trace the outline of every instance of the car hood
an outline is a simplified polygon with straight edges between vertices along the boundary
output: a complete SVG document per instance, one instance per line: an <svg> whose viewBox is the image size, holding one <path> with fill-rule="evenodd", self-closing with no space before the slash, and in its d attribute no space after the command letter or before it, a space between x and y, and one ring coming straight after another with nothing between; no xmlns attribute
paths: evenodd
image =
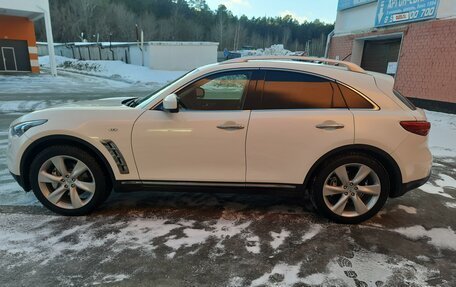
<svg viewBox="0 0 456 287"><path fill-rule="evenodd" d="M137 97L116 97L112 98L106 98L94 100L91 100L79 101L56 106L57 107L115 107L122 106L123 103L136 98Z"/></svg>

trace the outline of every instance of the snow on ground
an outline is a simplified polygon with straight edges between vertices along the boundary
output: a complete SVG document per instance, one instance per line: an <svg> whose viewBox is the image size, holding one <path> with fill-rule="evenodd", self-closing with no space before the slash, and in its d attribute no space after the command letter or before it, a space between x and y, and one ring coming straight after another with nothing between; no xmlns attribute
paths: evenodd
<svg viewBox="0 0 456 287"><path fill-rule="evenodd" d="M61 105L61 104L75 102L72 100L67 100L61 99L63 100L31 100L27 101L19 100L4 101L0 101L0 112L12 114L13 113L18 113L18 117L22 112L29 112L44 109L52 106Z"/></svg>
<svg viewBox="0 0 456 287"><path fill-rule="evenodd" d="M288 230L282 229L280 233L275 232L271 231L270 233L273 240L270 244L273 249L277 249L279 247L283 244L287 237L289 237L290 233Z"/></svg>
<svg viewBox="0 0 456 287"><path fill-rule="evenodd" d="M252 281L251 286L266 286L270 283L278 283L276 281L280 281L280 286L292 286L296 283L303 283L302 279L299 278L298 274L300 271L300 265L289 265L285 263L280 263L273 267L270 273L266 273L262 276Z"/></svg>
<svg viewBox="0 0 456 287"><path fill-rule="evenodd" d="M147 67L129 64L127 64L121 61L101 61L99 60L85 61L68 58L60 56L56 56L57 65L59 69L67 71L80 72L86 74L104 77L111 79L126 81L132 83L144 83L148 84L153 83L166 83L175 79L187 72L185 71L173 71L153 70ZM49 56L43 56L38 58L41 67L49 68Z"/></svg>
<svg viewBox="0 0 456 287"><path fill-rule="evenodd" d="M394 230L394 231L414 240L425 239L429 242L428 243L440 249L445 249L456 250L456 233L450 227L446 228L434 228L427 230L422 226L416 225L418 226L414 226L403 228L399 228Z"/></svg>
<svg viewBox="0 0 456 287"><path fill-rule="evenodd" d="M366 251L360 251L354 255L354 258L350 259L343 257L337 257L330 261L323 272L308 275L304 278L299 277L302 270L302 266L306 266L304 262L295 265L291 265L286 263L280 263L274 266L271 271L252 281L251 286L293 286L299 283L309 284L308 286L396 286L397 282L402 282L408 286L428 286L427 281L439 272L438 271L429 269L414 262L401 258L388 257L382 254Z"/></svg>
<svg viewBox="0 0 456 287"><path fill-rule="evenodd" d="M36 75L29 74L25 75L0 75L0 94L33 94L60 93L64 94L77 93L94 93L120 89L131 88L131 84L123 82L74 74L69 74L62 71L56 78L45 72L44 71L43 73ZM38 96L35 101L41 100Z"/></svg>
<svg viewBox="0 0 456 287"><path fill-rule="evenodd" d="M125 274L116 274L114 275L107 275L100 279L102 280L98 281L95 281L91 284L94 285L102 285L116 283L123 281L129 278L130 278L130 276Z"/></svg>
<svg viewBox="0 0 456 287"><path fill-rule="evenodd" d="M429 145L432 151L432 154L437 157L456 157L456 114L449 114L430 111L426 111L427 118L432 123L429 139Z"/></svg>
<svg viewBox="0 0 456 287"><path fill-rule="evenodd" d="M406 286L428 286L427 281L438 273L438 271L429 269L414 262L401 258L390 257L383 254L363 250L354 254L354 258L350 259L341 257L333 259L326 267L326 272L312 274L304 278L303 282L316 286L398 286L397 283L401 282Z"/></svg>
<svg viewBox="0 0 456 287"><path fill-rule="evenodd" d="M449 199L454 199L454 197L445 190L445 188L456 189L456 180L450 176L441 173L434 175L439 177L439 179L438 179L433 182L428 181L427 183L420 187L420 189L427 193L431 194L436 195L442 196Z"/></svg>
<svg viewBox="0 0 456 287"><path fill-rule="evenodd" d="M399 205L398 204L397 209L402 210L407 213L410 214L417 214L417 209L414 207L407 206L403 205Z"/></svg>
<svg viewBox="0 0 456 287"><path fill-rule="evenodd" d="M304 242L310 240L316 236L317 234L321 232L323 228L321 225L317 224L313 224L305 234L303 235L302 240Z"/></svg>
<svg viewBox="0 0 456 287"><path fill-rule="evenodd" d="M224 242L242 234L246 234L246 250L253 253L259 254L259 237L246 231L252 221L230 220L221 217L217 222L210 222L187 220L182 219L175 223L169 219L136 217L128 218L127 221L106 217L102 228L113 231L101 237L94 222L82 222L70 228L66 228L56 233L49 227L51 222L56 224L61 217L57 216L25 215L19 213L8 219L0 217L0 225L3 231L0 235L0 252L5 252L9 254L27 255L31 261L36 264L45 265L50 261L69 252L78 253L90 248L109 246L109 250L116 254L126 250L138 250L154 257L154 250L161 244L156 244L156 239L161 238L164 246L169 249L168 259L173 258L178 250L182 256L187 253L184 251L195 252L191 247L204 245L211 240L215 240L218 244L214 247L223 253L225 249ZM9 225L10 219L21 225ZM108 257L103 262L111 261L113 259ZM253 246L248 243L252 241L256 242ZM67 238L74 238L69 242ZM30 233L26 230L35 230ZM35 242L32 246L30 242Z"/></svg>

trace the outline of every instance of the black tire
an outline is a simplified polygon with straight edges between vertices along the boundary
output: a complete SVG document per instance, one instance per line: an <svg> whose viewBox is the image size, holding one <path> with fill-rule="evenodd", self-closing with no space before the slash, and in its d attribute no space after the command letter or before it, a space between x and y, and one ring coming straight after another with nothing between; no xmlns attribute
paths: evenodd
<svg viewBox="0 0 456 287"><path fill-rule="evenodd" d="M97 160L84 150L76 147L63 145L61 146L51 146L38 153L32 162L29 177L32 189L35 195L42 204L50 210L56 213L67 216L77 216L86 215L94 211L103 201L107 199L111 191L107 182L107 177ZM41 190L40 185L38 180L38 176L40 169L44 163L55 156L66 156L71 157L83 162L90 170L95 181L95 191L90 201L81 207L72 209L59 207L48 200Z"/></svg>
<svg viewBox="0 0 456 287"><path fill-rule="evenodd" d="M383 165L376 159L366 154L358 153L351 153L344 155L340 155L333 158L329 159L321 165L311 187L311 200L318 213L335 222L346 224L356 224L369 219L378 213L384 205L389 196L390 188L390 182L388 173ZM347 216L342 216L332 211L325 202L323 194L323 188L328 177L339 167L348 164L360 164L365 165L375 172L381 184L380 193L376 202L366 213L356 216L349 217ZM347 202L352 200L349 199Z"/></svg>

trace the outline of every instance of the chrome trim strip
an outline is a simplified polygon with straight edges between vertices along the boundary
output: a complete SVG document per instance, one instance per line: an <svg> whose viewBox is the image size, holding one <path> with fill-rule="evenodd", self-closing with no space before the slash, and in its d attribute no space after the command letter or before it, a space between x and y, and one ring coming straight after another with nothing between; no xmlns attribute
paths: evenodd
<svg viewBox="0 0 456 287"><path fill-rule="evenodd" d="M239 183L231 183L209 182L190 182L174 181L176 182L170 181L143 181L142 183L145 185L155 185L178 186L198 186L221 187L250 187L273 188L281 188L296 189L296 185L284 184L279 184L257 183L259 184L253 183L245 183L247 184ZM135 185L139 181L134 181Z"/></svg>
<svg viewBox="0 0 456 287"><path fill-rule="evenodd" d="M241 187L245 187L245 184L234 183L232 184L222 183L224 184L213 182L215 183L207 182L200 182L202 183L194 182L181 182L175 181L177 182L161 181L143 181L143 184L148 185L157 185L178 186L215 186L213 187L220 186L226 186Z"/></svg>
<svg viewBox="0 0 456 287"><path fill-rule="evenodd" d="M256 187L273 188L281 188L296 189L296 187L295 185L281 184L246 184L246 187Z"/></svg>

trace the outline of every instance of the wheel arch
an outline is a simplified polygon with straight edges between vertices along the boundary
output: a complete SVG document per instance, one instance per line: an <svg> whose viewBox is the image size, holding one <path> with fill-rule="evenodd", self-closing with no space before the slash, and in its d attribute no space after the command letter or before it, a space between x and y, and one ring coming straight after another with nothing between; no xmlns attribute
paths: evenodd
<svg viewBox="0 0 456 287"><path fill-rule="evenodd" d="M115 176L111 166L106 158L98 149L88 142L77 137L65 135L51 135L39 139L30 144L24 152L20 162L20 174L22 178L24 190L29 191L32 189L29 181L30 165L36 155L43 149L51 146L64 145L68 145L75 146L84 150L94 157L99 163L104 171L109 177L109 182L112 186L115 182Z"/></svg>
<svg viewBox="0 0 456 287"><path fill-rule="evenodd" d="M305 178L303 186L307 190L315 177L318 170L321 165L325 162L332 157L350 152L363 153L371 156L378 160L384 166L387 171L390 178L390 197L396 197L401 194L402 186L402 174L400 169L396 161L386 152L376 147L368 145L358 144L353 144L340 147L330 151L318 159L310 169Z"/></svg>

